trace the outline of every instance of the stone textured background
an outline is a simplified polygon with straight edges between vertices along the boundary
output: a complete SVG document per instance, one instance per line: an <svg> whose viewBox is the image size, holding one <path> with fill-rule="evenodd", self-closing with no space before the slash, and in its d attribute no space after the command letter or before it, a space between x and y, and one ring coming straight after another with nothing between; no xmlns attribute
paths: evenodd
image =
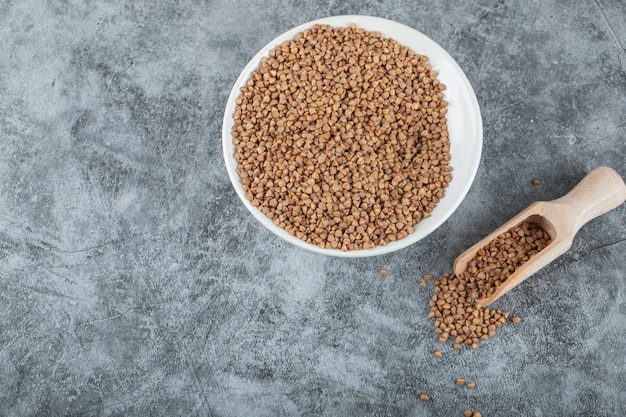
<svg viewBox="0 0 626 417"><path fill-rule="evenodd" d="M560 198L596 165L609 165L626 178L626 2L621 0L569 1L370 1L193 1L171 2L21 1L1 0L0 9L0 416L461 416L464 409L480 410L484 416L626 415L626 205L592 221L581 230L569 252L495 304L522 317L520 325L507 324L477 351L442 348L445 358L437 360L431 353L439 346L426 312L433 287L420 288L421 275L450 273L455 256L533 201ZM227 177L221 154L221 120L229 91L248 60L267 42L292 27L314 19L339 14L366 14L392 19L419 30L443 46L467 73L480 103L484 125L483 158L476 180L463 204L443 226L420 243L392 254L366 259L339 259L313 254L288 245L263 228L241 205ZM452 381L458 376L477 382L473 391L456 387ZM423 391L432 397L427 403L418 399ZM543 181L540 187L529 185L533 177ZM383 267L390 271L385 279L377 273Z"/></svg>

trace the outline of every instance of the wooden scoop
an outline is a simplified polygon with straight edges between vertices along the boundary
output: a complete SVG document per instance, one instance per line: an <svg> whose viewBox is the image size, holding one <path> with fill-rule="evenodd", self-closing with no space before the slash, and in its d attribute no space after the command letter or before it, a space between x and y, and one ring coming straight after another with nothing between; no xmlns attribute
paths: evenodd
<svg viewBox="0 0 626 417"><path fill-rule="evenodd" d="M589 221L621 205L626 199L626 185L618 173L609 167L602 166L593 170L585 177L567 194L560 198L549 202L539 201L534 203L464 252L455 260L453 269L457 276L464 272L468 263L475 256L477 251L501 234L525 221L536 223L551 236L552 242L522 265L501 284L490 297L476 299L478 305L487 306L568 250L571 246L574 238L579 229Z"/></svg>

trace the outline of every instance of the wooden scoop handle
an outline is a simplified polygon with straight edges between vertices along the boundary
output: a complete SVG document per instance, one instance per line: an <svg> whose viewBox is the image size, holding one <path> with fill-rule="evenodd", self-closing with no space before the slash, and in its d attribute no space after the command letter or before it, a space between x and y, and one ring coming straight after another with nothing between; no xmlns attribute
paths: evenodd
<svg viewBox="0 0 626 417"><path fill-rule="evenodd" d="M618 173L611 168L604 166L600 166L592 171L585 177L567 194L552 202L565 204L571 207L573 212L576 216L572 225L572 233L574 234L585 224L591 220L621 205L626 199L626 185Z"/></svg>

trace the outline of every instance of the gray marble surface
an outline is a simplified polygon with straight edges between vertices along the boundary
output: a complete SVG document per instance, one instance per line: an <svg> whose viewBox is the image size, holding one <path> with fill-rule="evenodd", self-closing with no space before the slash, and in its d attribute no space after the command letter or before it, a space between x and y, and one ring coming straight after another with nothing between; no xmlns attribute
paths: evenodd
<svg viewBox="0 0 626 417"><path fill-rule="evenodd" d="M578 234L571 250L496 304L523 318L519 325L508 324L476 351L442 348L443 359L432 357L439 346L427 313L432 287L420 288L421 275L450 273L456 255L533 201L559 198L596 166L609 165L626 178L626 3L622 0L572 1L276 1L17 1L0 0L0 389L0 416L462 416L464 409L480 410L483 416L620 416L626 414L626 211L624 205L587 224ZM444 47L466 72L480 103L484 127L483 155L478 175L465 201L442 227L419 243L392 254L366 259L335 259L290 246L267 231L244 209L228 180L221 152L221 121L229 91L248 60L271 39L294 26L317 18L342 14L362 14L390 18L421 31ZM452 382L457 376L476 381L475 390L460 389ZM418 399L423 391L431 397L426 403ZM385 279L377 273L383 267L390 271Z"/></svg>

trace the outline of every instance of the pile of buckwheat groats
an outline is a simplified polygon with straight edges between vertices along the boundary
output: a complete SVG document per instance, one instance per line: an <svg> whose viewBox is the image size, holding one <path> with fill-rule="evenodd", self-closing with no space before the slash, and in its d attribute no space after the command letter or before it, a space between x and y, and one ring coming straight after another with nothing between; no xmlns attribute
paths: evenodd
<svg viewBox="0 0 626 417"><path fill-rule="evenodd" d="M485 341L495 335L496 329L502 326L509 317L509 313L498 309L484 308L475 303L477 299L491 295L508 277L527 261L550 244L551 238L538 224L526 221L501 234L477 251L476 255L468 263L467 269L459 276L447 273L434 281L435 294L431 297L429 317L434 319L435 331L439 336L439 342L444 345L450 337L454 337L454 350L460 350L466 344L476 350L479 346L479 341ZM477 387L476 382L459 377L454 380L455 385L472 390ZM425 274L419 285L425 289L433 278L433 274ZM480 411L467 409L462 414L467 417L483 417ZM418 398L423 401L431 401L430 395L423 391ZM438 359L443 358L442 350L436 349L433 356ZM380 275L384 277L388 276L388 269L380 269ZM516 316L511 319L512 323L518 324L522 320Z"/></svg>
<svg viewBox="0 0 626 417"><path fill-rule="evenodd" d="M277 225L296 237L322 248L336 248L344 251L371 248L404 238L413 232L413 227L430 213L441 198L451 179L450 148L446 118L447 104L443 97L444 85L440 83L426 56L417 54L393 40L355 26L337 28L319 24L274 48L251 75L237 100L232 133L238 172L249 201Z"/></svg>
<svg viewBox="0 0 626 417"><path fill-rule="evenodd" d="M454 349L460 350L463 344L477 349L479 341L485 341L494 335L496 330L508 319L509 313L497 309L483 308L475 303L478 298L487 297L519 267L551 242L549 235L535 223L523 222L518 226L511 228L483 247L469 263L466 271L459 276L447 273L435 281L435 292L430 301L431 310L428 317L434 318L435 332L440 335L439 342L444 344L450 336L454 338ZM517 323L520 319L516 316L512 322ZM431 275L424 276L430 279Z"/></svg>
<svg viewBox="0 0 626 417"><path fill-rule="evenodd" d="M454 350L460 350L465 344L477 349L479 341L485 341L495 335L496 329L506 322L510 313L495 309L483 308L474 302L479 298L488 296L527 260L549 245L551 238L538 224L523 221L519 226L514 227L498 236L478 251L476 255L468 264L467 270L459 276L452 274L445 274L434 282L435 293L430 300L430 318L435 318L435 331L439 336L439 342L445 344L449 337L454 337ZM454 381L457 386L463 386L471 390L476 389L476 383L472 381L466 382L465 378L456 378ZM463 415L467 417L482 417L482 412L474 410L464 410ZM425 288L433 278L432 274L425 274L420 285ZM434 356L440 360L444 354L439 350L434 350ZM419 398L424 401L430 401L430 396L423 392ZM512 323L519 323L521 319L513 316Z"/></svg>

